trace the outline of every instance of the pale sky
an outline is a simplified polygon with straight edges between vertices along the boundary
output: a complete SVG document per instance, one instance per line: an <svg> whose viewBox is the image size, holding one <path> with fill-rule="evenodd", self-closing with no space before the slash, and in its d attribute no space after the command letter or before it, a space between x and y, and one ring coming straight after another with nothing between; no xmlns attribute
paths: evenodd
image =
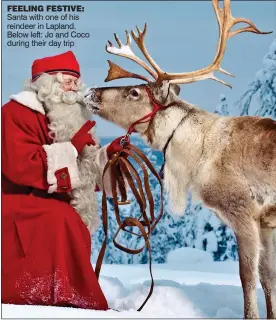
<svg viewBox="0 0 276 320"><path fill-rule="evenodd" d="M76 4L84 6L84 12L80 14L80 20L75 22L78 32L88 32L91 36L87 39L77 39L75 46L71 49L78 58L81 68L82 77L87 86L115 86L140 82L135 80L120 80L104 83L108 68L107 58L112 60L124 68L136 73L141 73L141 68L134 63L125 59L108 54L104 49L108 39L114 42L113 33L117 33L123 42L125 41L125 30L132 30L137 24L142 28L146 21L149 28L146 37L146 45L150 53L163 70L170 72L184 72L199 69L211 63L216 51L218 29L216 19L210 1L46 1L2 1L2 103L7 102L10 95L22 91L24 80L30 76L32 63L35 59L57 54L69 50L69 48L39 47L34 48L12 47L7 47L7 4ZM181 98L206 110L213 111L218 103L220 94L225 94L230 104L236 101L243 94L254 75L262 66L262 60L276 34L276 1L232 1L232 16L237 17L243 17L252 20L261 31L275 31L269 35L258 35L251 33L243 33L229 39L222 67L236 76L234 78L219 74L216 75L233 86L232 90L212 80L207 80L191 84L181 85ZM114 125L96 117L98 136L111 136L123 134L123 130ZM133 41L134 51L141 57Z"/></svg>

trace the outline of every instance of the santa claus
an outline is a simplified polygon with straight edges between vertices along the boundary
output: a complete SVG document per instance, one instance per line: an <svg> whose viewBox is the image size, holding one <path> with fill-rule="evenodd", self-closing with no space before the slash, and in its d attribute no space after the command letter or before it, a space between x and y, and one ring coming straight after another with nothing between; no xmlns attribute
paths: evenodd
<svg viewBox="0 0 276 320"><path fill-rule="evenodd" d="M27 83L25 91L11 96L9 102L2 107L2 303L66 306L103 310L108 309L107 302L98 282L90 262L91 248L91 233L96 229L98 222L95 188L101 187L102 172L106 163L113 153L122 149L118 139L106 147L100 148L94 130L95 121L91 121L91 112L82 104L83 92L79 65L73 53L70 51L62 54L35 60L32 66L32 79Z"/></svg>

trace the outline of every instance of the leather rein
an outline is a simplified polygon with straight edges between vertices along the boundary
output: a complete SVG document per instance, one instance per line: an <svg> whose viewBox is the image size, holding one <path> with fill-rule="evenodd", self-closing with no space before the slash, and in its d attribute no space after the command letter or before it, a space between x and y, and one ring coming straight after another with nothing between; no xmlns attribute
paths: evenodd
<svg viewBox="0 0 276 320"><path fill-rule="evenodd" d="M104 177L107 171L110 170L112 195L114 204L114 209L116 220L118 224L118 229L113 239L114 245L122 251L132 254L137 254L143 251L145 247L148 249L149 257L149 268L151 279L151 285L148 295L143 303L137 311L141 311L153 292L154 282L152 274L152 263L151 248L149 239L152 232L163 215L163 186L161 178L147 157L136 147L129 143L132 132L137 132L134 128L137 124L151 122L156 114L161 108L165 108L171 105L165 106L162 105L154 99L149 89L146 86L146 90L153 107L153 111L140 119L131 124L126 134L120 142L123 149L112 156L105 166L102 177L103 192L102 199L102 216L104 233L105 237L96 263L95 272L98 279L107 244L108 226L108 221L107 198L104 183ZM139 218L127 217L122 221L120 216L119 205L128 204L125 180L133 193L140 208L141 214ZM141 248L135 249L130 249L123 246L117 242L116 238L121 230L134 235L144 238L144 244ZM160 211L156 218L154 214L154 199L150 187L148 169L156 178L160 184L161 204ZM135 161L142 170L143 174L143 183L138 172L133 165L128 159L130 157ZM137 227L141 233L138 233L125 229L128 227ZM150 219L147 214L147 201L149 204L149 209ZM118 190L122 200L118 202Z"/></svg>

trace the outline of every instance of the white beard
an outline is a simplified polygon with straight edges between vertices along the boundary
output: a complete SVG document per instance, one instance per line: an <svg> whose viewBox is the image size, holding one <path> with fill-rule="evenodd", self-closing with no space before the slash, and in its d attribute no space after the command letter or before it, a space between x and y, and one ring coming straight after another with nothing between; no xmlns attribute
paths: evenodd
<svg viewBox="0 0 276 320"><path fill-rule="evenodd" d="M65 92L60 89L60 83L52 83L52 89L50 94L44 96L38 90L38 97L44 104L46 114L50 122L49 127L50 131L49 134L54 143L70 141L74 134L81 128L84 123L92 117L92 113L79 103L81 95L80 92ZM90 132L97 145L95 146L85 146L78 158L78 166L81 183L81 187L75 189L70 193L71 199L70 205L77 211L81 218L92 234L98 226L99 220L97 213L97 202L95 190L97 168L94 161L99 147L98 140L95 133L95 128L91 128Z"/></svg>

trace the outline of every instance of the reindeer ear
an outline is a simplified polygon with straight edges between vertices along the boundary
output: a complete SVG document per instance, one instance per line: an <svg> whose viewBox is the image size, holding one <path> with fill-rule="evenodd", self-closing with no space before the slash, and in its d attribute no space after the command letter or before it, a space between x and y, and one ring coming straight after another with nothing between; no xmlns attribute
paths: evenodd
<svg viewBox="0 0 276 320"><path fill-rule="evenodd" d="M170 84L170 90L171 90L178 96L180 92L181 89L180 86L179 86L176 84Z"/></svg>

